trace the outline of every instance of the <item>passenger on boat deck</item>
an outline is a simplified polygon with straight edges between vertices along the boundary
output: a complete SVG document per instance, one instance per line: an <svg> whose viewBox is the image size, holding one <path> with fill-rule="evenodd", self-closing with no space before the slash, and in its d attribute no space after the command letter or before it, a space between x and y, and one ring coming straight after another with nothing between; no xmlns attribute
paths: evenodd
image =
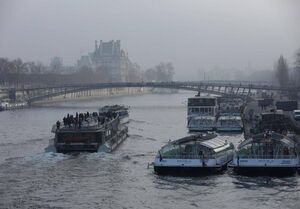
<svg viewBox="0 0 300 209"><path fill-rule="evenodd" d="M78 129L81 129L82 121L83 120L79 119Z"/></svg>
<svg viewBox="0 0 300 209"><path fill-rule="evenodd" d="M57 120L56 125L57 129L60 129L60 122L58 121Z"/></svg>

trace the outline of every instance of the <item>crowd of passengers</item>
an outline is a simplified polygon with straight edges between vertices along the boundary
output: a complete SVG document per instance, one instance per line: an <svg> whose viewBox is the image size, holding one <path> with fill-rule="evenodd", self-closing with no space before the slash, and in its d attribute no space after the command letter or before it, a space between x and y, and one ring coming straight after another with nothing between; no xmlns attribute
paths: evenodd
<svg viewBox="0 0 300 209"><path fill-rule="evenodd" d="M70 128L74 126L76 130L76 128L80 129L82 125L83 122L87 122L85 123L89 124L90 120L97 120L99 126L100 125L101 125L108 121L109 121L117 117L117 113L110 111L106 111L108 112L102 112L96 113L98 112L88 113L90 112L83 113L79 113L78 115L77 111L75 116L68 114L67 115L67 116L63 118L63 124L66 128L67 126ZM60 129L61 125L61 123L62 122L58 121L56 123L56 128L59 129Z"/></svg>

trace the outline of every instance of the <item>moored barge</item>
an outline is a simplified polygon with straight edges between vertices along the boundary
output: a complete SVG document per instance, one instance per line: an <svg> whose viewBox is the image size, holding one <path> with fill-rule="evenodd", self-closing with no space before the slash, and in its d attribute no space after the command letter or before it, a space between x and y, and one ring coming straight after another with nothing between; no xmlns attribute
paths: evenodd
<svg viewBox="0 0 300 209"><path fill-rule="evenodd" d="M243 124L241 116L237 114L223 114L222 116L221 114L217 121L216 126L216 130L219 132L242 132L243 128Z"/></svg>
<svg viewBox="0 0 300 209"><path fill-rule="evenodd" d="M193 97L189 98L188 97L187 112L187 128L188 128L190 132L194 132L199 131L203 132L207 131L211 131L215 129L216 117L218 112L218 108L217 97L207 96L200 96L200 92L199 94Z"/></svg>

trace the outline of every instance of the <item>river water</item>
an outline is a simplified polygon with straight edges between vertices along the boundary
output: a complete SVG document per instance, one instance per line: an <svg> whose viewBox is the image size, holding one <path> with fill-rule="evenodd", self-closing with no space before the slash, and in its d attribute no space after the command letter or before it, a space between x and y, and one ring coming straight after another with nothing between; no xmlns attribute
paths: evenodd
<svg viewBox="0 0 300 209"><path fill-rule="evenodd" d="M176 209L201 208L238 208L242 209L257 208L300 208L300 176L294 176L281 178L271 177L246 177L235 175L229 170L223 174L200 177L163 177L155 175L152 168L147 169L147 164L153 160L157 150L169 140L185 136L187 132L186 125L186 106L187 98L195 94L190 92L180 92L173 94L152 94L110 97L94 99L56 103L46 106L4 112L0 112L0 208L119 208L123 209L132 208L172 208ZM129 136L125 142L112 153L85 153L69 155L48 152L44 151L53 135L50 131L52 125L60 118L69 113L84 111L97 111L98 107L107 104L123 104L131 107L130 111ZM221 135L220 137L236 144L243 138L241 134L234 135Z"/></svg>

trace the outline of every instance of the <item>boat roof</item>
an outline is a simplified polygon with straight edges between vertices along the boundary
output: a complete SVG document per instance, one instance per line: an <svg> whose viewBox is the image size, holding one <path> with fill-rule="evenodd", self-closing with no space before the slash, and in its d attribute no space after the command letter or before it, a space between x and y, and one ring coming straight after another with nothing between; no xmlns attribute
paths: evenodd
<svg viewBox="0 0 300 209"><path fill-rule="evenodd" d="M208 132L210 133L202 133L188 136L175 140L169 143L174 144L184 144L192 142L198 142L206 140L212 139L218 136L216 135L218 134L212 133Z"/></svg>
<svg viewBox="0 0 300 209"><path fill-rule="evenodd" d="M217 99L217 97L213 96L196 96L192 97L187 98L189 99Z"/></svg>
<svg viewBox="0 0 300 209"><path fill-rule="evenodd" d="M262 115L284 115L283 111L281 110L277 110L273 112L264 112L260 114Z"/></svg>
<svg viewBox="0 0 300 209"><path fill-rule="evenodd" d="M101 112L114 111L116 112L119 111L127 111L129 108L127 106L121 105L106 105L104 106L99 108L100 113Z"/></svg>
<svg viewBox="0 0 300 209"><path fill-rule="evenodd" d="M66 125L65 126L61 120L60 124L60 128L58 130L56 124L53 125L52 128L51 132L56 133L69 133L88 132L101 132L105 131L107 126L113 123L119 119L119 116L115 117L117 118L112 118L102 124L99 124L97 118L98 120L98 118L91 115L87 119L87 121L83 121L81 125L80 130L78 124L76 127L75 124Z"/></svg>
<svg viewBox="0 0 300 209"><path fill-rule="evenodd" d="M200 144L211 149L214 149L222 147L228 144L226 141L216 138L211 139L206 141L201 142Z"/></svg>
<svg viewBox="0 0 300 209"><path fill-rule="evenodd" d="M249 144L261 142L268 140L271 142L275 143L277 142L282 143L290 147L292 147L295 145L293 140L292 139L288 137L274 132L269 132L271 133L263 133L255 135L253 137L246 140L241 143L238 147L239 149Z"/></svg>
<svg viewBox="0 0 300 209"><path fill-rule="evenodd" d="M192 118L195 120L204 120L202 119L211 120L215 120L216 118L217 117L206 115L202 115L200 116L196 116Z"/></svg>
<svg viewBox="0 0 300 209"><path fill-rule="evenodd" d="M190 144L194 145L195 144L199 144L203 146L213 150L216 152L217 152L226 148L230 146L230 145L228 142L221 139L217 138L217 134L213 133L209 133L205 134L206 133L202 134L201 134L189 136L171 142L163 147L161 148L163 148L170 145L175 145Z"/></svg>

